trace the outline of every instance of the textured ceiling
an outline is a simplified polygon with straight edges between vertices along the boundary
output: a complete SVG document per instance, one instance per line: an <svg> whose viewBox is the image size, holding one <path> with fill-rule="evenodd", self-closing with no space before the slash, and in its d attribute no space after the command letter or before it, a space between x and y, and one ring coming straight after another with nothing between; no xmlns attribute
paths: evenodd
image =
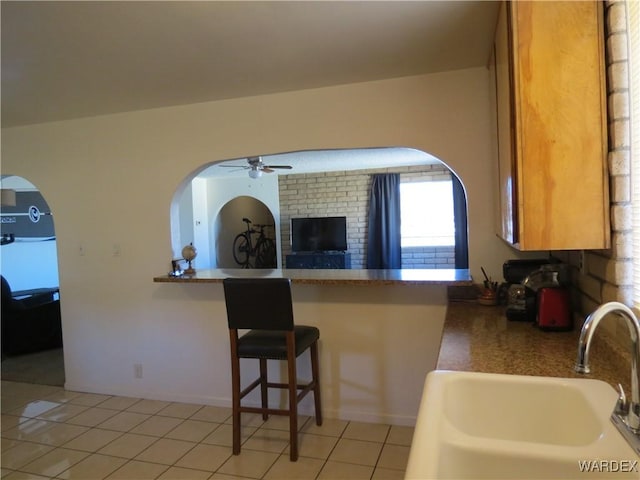
<svg viewBox="0 0 640 480"><path fill-rule="evenodd" d="M1 66L2 126L6 127L136 110L390 78L486 65L489 58L497 12L497 3L488 1L346 1L260 2L176 1L145 2L131 1L14 2L2 0L1 5Z"/></svg>
<svg viewBox="0 0 640 480"><path fill-rule="evenodd" d="M262 157L264 165L290 165L293 169L276 169L269 175L285 175L305 173L315 173L331 171L343 171L369 169L378 169L392 167L436 164L441 163L438 159L424 152L408 148L370 148L365 149L330 150L293 152L264 156ZM214 164L206 168L197 175L202 178L247 176L247 159L242 158Z"/></svg>

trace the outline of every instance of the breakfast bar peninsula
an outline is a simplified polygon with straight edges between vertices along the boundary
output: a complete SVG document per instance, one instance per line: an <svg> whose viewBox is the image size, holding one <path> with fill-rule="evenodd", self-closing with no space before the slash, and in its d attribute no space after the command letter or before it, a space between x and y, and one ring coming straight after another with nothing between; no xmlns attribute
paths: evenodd
<svg viewBox="0 0 640 480"><path fill-rule="evenodd" d="M383 422L396 425L412 425L415 421L425 376L436 367L447 306L447 285L471 285L471 278L468 270L424 269L399 269L400 270L214 269L200 270L193 275L154 277L154 282L165 284L162 289L177 289L172 297L187 300L189 298L207 300L203 307L207 320L214 324L215 335L205 340L216 350L217 365L211 365L212 388L210 403L214 405L229 406L231 403L229 344L222 280L227 277L291 278L295 323L316 326L320 331L320 367L324 414L328 418ZM302 379L310 378L310 361L304 354L298 360L298 375ZM312 413L312 399L305 399L300 406L301 413ZM275 365L268 367L275 382L278 372L286 377L286 372ZM248 380L257 374L257 366L250 362L242 368L256 368L256 371L244 374ZM255 305L255 316L270 305ZM269 400L277 403L287 401L279 396ZM259 403L258 396L247 401Z"/></svg>

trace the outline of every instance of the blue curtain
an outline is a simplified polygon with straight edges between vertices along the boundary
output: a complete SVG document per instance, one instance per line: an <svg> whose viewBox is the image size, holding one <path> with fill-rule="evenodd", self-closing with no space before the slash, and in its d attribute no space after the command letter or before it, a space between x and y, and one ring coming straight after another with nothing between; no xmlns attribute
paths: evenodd
<svg viewBox="0 0 640 480"><path fill-rule="evenodd" d="M454 210L455 236L455 269L469 269L468 254L467 207L464 187L456 175L452 173L453 206Z"/></svg>
<svg viewBox="0 0 640 480"><path fill-rule="evenodd" d="M373 176L370 195L368 229L367 262L367 269L401 269L401 242L400 219L400 174L377 174Z"/></svg>

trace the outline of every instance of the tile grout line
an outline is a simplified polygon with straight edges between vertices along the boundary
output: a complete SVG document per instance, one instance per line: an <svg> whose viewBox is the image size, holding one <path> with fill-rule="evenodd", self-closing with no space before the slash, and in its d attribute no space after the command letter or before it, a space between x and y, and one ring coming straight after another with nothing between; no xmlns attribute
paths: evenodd
<svg viewBox="0 0 640 480"><path fill-rule="evenodd" d="M327 456L323 461L323 463L318 473L315 477L315 480L319 480L318 479L329 461L329 459L336 448L339 442L343 437L344 433L347 429L351 422L352 421L347 421L347 422L337 438L339 438L338 439L332 448Z"/></svg>
<svg viewBox="0 0 640 480"><path fill-rule="evenodd" d="M56 450L63 449L79 452L86 454L83 460L92 455L96 455L111 456L98 452L102 449L113 443L146 421L156 416L163 417L158 414L162 409L155 414L149 414L149 418L143 420L128 430L125 431L102 428L104 430L113 431L119 433L120 435L104 445L97 450L93 451L89 451L76 449L65 447L65 445L84 434L95 429L100 429L100 425L108 420L107 418L99 424L91 426L68 423L68 420L71 420L85 411L94 408L104 408L109 410L113 410L120 413L129 411L127 410L145 399L137 399L134 403L123 409L119 409L100 407L99 406L113 398L117 398L117 396L108 396L110 397L90 406L82 404L75 404L68 402L62 403L50 401L52 403L56 403L59 405L47 410L48 411L56 409L67 404L69 404L88 407L83 412L79 412L71 417L63 421L58 421L38 418L38 416L32 417L19 417L31 420L44 422L59 425L68 425L87 428L87 430L69 439L64 443L60 445L43 444L38 442L34 442L26 440L12 439L22 443L32 443L36 445L44 445L52 448L48 451L37 457L32 459L28 462L19 468L23 468L40 459L45 455L52 453ZM111 471L110 475L132 461L136 461L136 457L145 451L160 440L164 438L166 434L161 436L157 436L148 434L135 434L138 435L150 437L155 439L151 444L133 458L121 457L117 457L126 460L125 463L112 472ZM169 418L178 418L182 421L174 427L174 429L185 422L188 419L204 408L204 406L200 406L189 418L175 417L166 417ZM162 464L154 462L146 462L168 467L165 471L175 465L175 462L171 465ZM193 442L196 444L188 451L191 451L199 442ZM30 473L19 469L14 471ZM61 474L70 469L65 469ZM181 458L189 452L185 452L185 454L179 458ZM31 401L26 401L26 405ZM134 414L139 412L130 412ZM170 402L174 404L178 402ZM15 429L20 425L16 425ZM16 410L21 407L16 407ZM218 424L218 427L223 424ZM76 463L76 464L82 461L82 460Z"/></svg>
<svg viewBox="0 0 640 480"><path fill-rule="evenodd" d="M384 440L382 443L382 446L376 460L372 474L370 480L372 479L375 472L378 467L379 462L384 450L384 448L387 443L391 430L391 426L389 426L386 433Z"/></svg>
<svg viewBox="0 0 640 480"><path fill-rule="evenodd" d="M178 462L191 452L199 445L209 445L227 447L226 445L203 443L206 438L227 423L229 416L227 415L222 422L193 418L206 409L206 405L193 404L198 407L187 416L161 414L164 410L174 405L178 405L183 402L169 402L163 407L153 413L139 412L128 410L146 399L137 399L125 407L115 408L105 403L119 396L109 396L96 403L88 403L80 398L71 398L67 401L61 402L49 397L59 396L64 390L60 392L55 392L44 395L30 395L26 393L15 395L19 399L16 403L26 407L29 403L37 401L45 401L57 404L57 405L33 417L24 417L10 413L2 414L12 417L21 418L46 424L71 426L85 429L84 431L67 439L59 445L53 445L30 440L19 439L4 437L7 432L19 427L21 423L18 419L15 426L1 433L4 439L15 441L19 444L32 444L51 448L46 453L38 455L16 470L10 469L6 470L23 472L22 468L26 467L46 455L59 449L64 449L79 452L86 455L82 459L74 463L74 465L93 455L108 455L99 451L111 445L126 434L137 435L153 439L153 441L134 456L130 458L116 456L125 462L108 475L111 475L132 462L143 462L164 467L159 475L163 475L171 468L183 468L197 471L197 468L177 466ZM161 440L171 440L187 442L193 445L170 464L137 459ZM93 451L81 450L65 446L84 434L101 429L116 433L119 435ZM214 429L196 441L166 437L185 423L190 420L216 425ZM70 423L71 420L93 408L100 408L115 411L114 415L95 425L85 425ZM143 415L147 417L125 430L113 430L109 428L101 427L101 425L121 413L130 413ZM160 434L146 432L142 433L133 433L132 431L151 419L168 419L170 418L179 421L167 431ZM347 421L337 436L325 435L337 439L326 455L319 459L322 463L315 479L319 478L330 460L331 455L335 452L340 442L345 439L356 440L357 438L348 438L344 436L353 422ZM87 408L61 420L39 418L48 412L65 406L67 405ZM392 425L386 425L387 429L382 442L367 440L372 443L380 443L381 447L376 459L375 464L371 465L373 477L379 465L385 446L389 444ZM280 458L286 456L286 445L281 452L269 452L269 450L256 450L267 453L279 453L263 474L261 478L265 478ZM262 421L249 436L242 442L245 443L262 430L283 430L276 428L271 428ZM233 455L229 455L211 474L218 473ZM298 431L299 436L304 427L314 420L311 415L303 422ZM310 433L306 432L310 435L326 436L319 432ZM11 410L17 410L22 407L18 406ZM399 441L398 445L406 446ZM77 397L81 397L82 393L78 393ZM358 463L352 465L366 465ZM290 447L290 441L286 444ZM316 458L314 457L301 457L306 458ZM351 462L340 462L349 464Z"/></svg>

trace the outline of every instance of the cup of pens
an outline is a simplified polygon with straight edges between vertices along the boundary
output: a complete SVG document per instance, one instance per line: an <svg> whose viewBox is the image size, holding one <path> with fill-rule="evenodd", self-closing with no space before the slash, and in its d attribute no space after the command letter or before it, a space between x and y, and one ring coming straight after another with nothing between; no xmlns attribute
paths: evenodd
<svg viewBox="0 0 640 480"><path fill-rule="evenodd" d="M481 269L484 277L483 286L480 293L477 298L478 303L482 305L497 305L498 301L498 282L494 282L486 273L486 272L482 266Z"/></svg>

